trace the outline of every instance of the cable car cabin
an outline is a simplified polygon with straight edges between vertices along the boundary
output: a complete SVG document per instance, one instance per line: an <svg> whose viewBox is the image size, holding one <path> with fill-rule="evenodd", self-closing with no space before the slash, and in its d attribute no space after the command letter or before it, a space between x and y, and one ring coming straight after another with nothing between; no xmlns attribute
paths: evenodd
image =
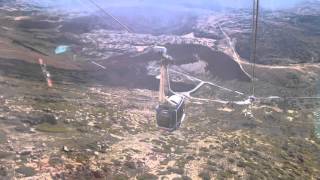
<svg viewBox="0 0 320 180"><path fill-rule="evenodd" d="M172 95L168 100L169 102L165 104L161 104L157 107L156 111L157 115L156 120L157 118L157 123L158 127L162 128L169 131L173 131L180 127L182 121L183 121L185 116L184 111L185 106L184 101L184 97L176 95Z"/></svg>

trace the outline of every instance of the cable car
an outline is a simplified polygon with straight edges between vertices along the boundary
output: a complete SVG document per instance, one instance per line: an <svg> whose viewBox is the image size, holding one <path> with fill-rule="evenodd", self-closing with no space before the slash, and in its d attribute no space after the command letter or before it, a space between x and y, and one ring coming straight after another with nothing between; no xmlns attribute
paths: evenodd
<svg viewBox="0 0 320 180"><path fill-rule="evenodd" d="M166 104L159 104L156 109L156 118L158 127L169 131L173 131L180 127L182 121L184 120L185 116L184 110L185 106L184 101L184 97L178 95L174 95L170 97L169 97Z"/></svg>
<svg viewBox="0 0 320 180"><path fill-rule="evenodd" d="M184 110L185 106L185 97L177 95L167 96L169 93L174 94L170 87L170 82L168 70L168 64L172 62L173 58L167 54L167 49L162 46L156 46L152 49L161 55L160 77L159 94L159 104L156 109L156 121L159 128L164 129L169 131L173 131L180 127L182 121L184 120L185 116Z"/></svg>

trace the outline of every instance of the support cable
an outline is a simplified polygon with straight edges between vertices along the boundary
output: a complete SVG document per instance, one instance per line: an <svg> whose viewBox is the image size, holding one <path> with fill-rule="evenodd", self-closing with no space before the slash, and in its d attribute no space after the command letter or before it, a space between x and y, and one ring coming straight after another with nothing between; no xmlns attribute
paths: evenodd
<svg viewBox="0 0 320 180"><path fill-rule="evenodd" d="M253 14L252 21L253 25L252 32L252 45L251 62L253 63L252 68L252 85L251 90L253 98L255 95L255 75L256 57L257 39L258 24L259 10L259 0L253 0Z"/></svg>
<svg viewBox="0 0 320 180"><path fill-rule="evenodd" d="M129 33L133 33L133 31L124 24L121 22L115 17L111 14L109 13L97 3L93 0L87 0L96 7L102 12L106 15L110 17L115 21L124 29Z"/></svg>

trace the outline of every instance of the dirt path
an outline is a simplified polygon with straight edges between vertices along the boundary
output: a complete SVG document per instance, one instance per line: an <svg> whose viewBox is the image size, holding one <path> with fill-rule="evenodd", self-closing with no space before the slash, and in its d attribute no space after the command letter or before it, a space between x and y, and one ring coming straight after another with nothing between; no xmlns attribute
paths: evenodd
<svg viewBox="0 0 320 180"><path fill-rule="evenodd" d="M252 63L249 62L242 59L235 49L235 45L231 40L230 36L224 31L220 24L218 24L220 30L223 34L228 42L230 49L226 49L226 51L225 53L230 55L231 54L233 58L239 65L243 71L245 73L250 77L252 78L250 74L245 70L244 65L248 66L252 66ZM320 70L320 64L308 63L304 63L302 64L293 64L285 66L283 65L268 65L256 64L256 67L259 68L278 69L291 69L296 70L301 72L305 72L304 69L309 68L319 68Z"/></svg>

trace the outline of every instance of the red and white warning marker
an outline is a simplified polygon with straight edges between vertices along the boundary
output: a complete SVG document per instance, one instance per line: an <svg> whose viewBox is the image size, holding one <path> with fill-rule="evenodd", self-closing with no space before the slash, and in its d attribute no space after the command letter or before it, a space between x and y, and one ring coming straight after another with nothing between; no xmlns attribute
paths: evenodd
<svg viewBox="0 0 320 180"><path fill-rule="evenodd" d="M48 87L52 87L53 86L53 82L51 78L51 76L49 72L46 67L46 65L43 60L44 59L39 58L38 61L41 68L43 74L47 82Z"/></svg>
<svg viewBox="0 0 320 180"><path fill-rule="evenodd" d="M41 66L44 64L43 60L40 58L39 57L38 61Z"/></svg>
<svg viewBox="0 0 320 180"><path fill-rule="evenodd" d="M49 78L47 78L47 83L48 87L53 87L53 84L51 79Z"/></svg>

